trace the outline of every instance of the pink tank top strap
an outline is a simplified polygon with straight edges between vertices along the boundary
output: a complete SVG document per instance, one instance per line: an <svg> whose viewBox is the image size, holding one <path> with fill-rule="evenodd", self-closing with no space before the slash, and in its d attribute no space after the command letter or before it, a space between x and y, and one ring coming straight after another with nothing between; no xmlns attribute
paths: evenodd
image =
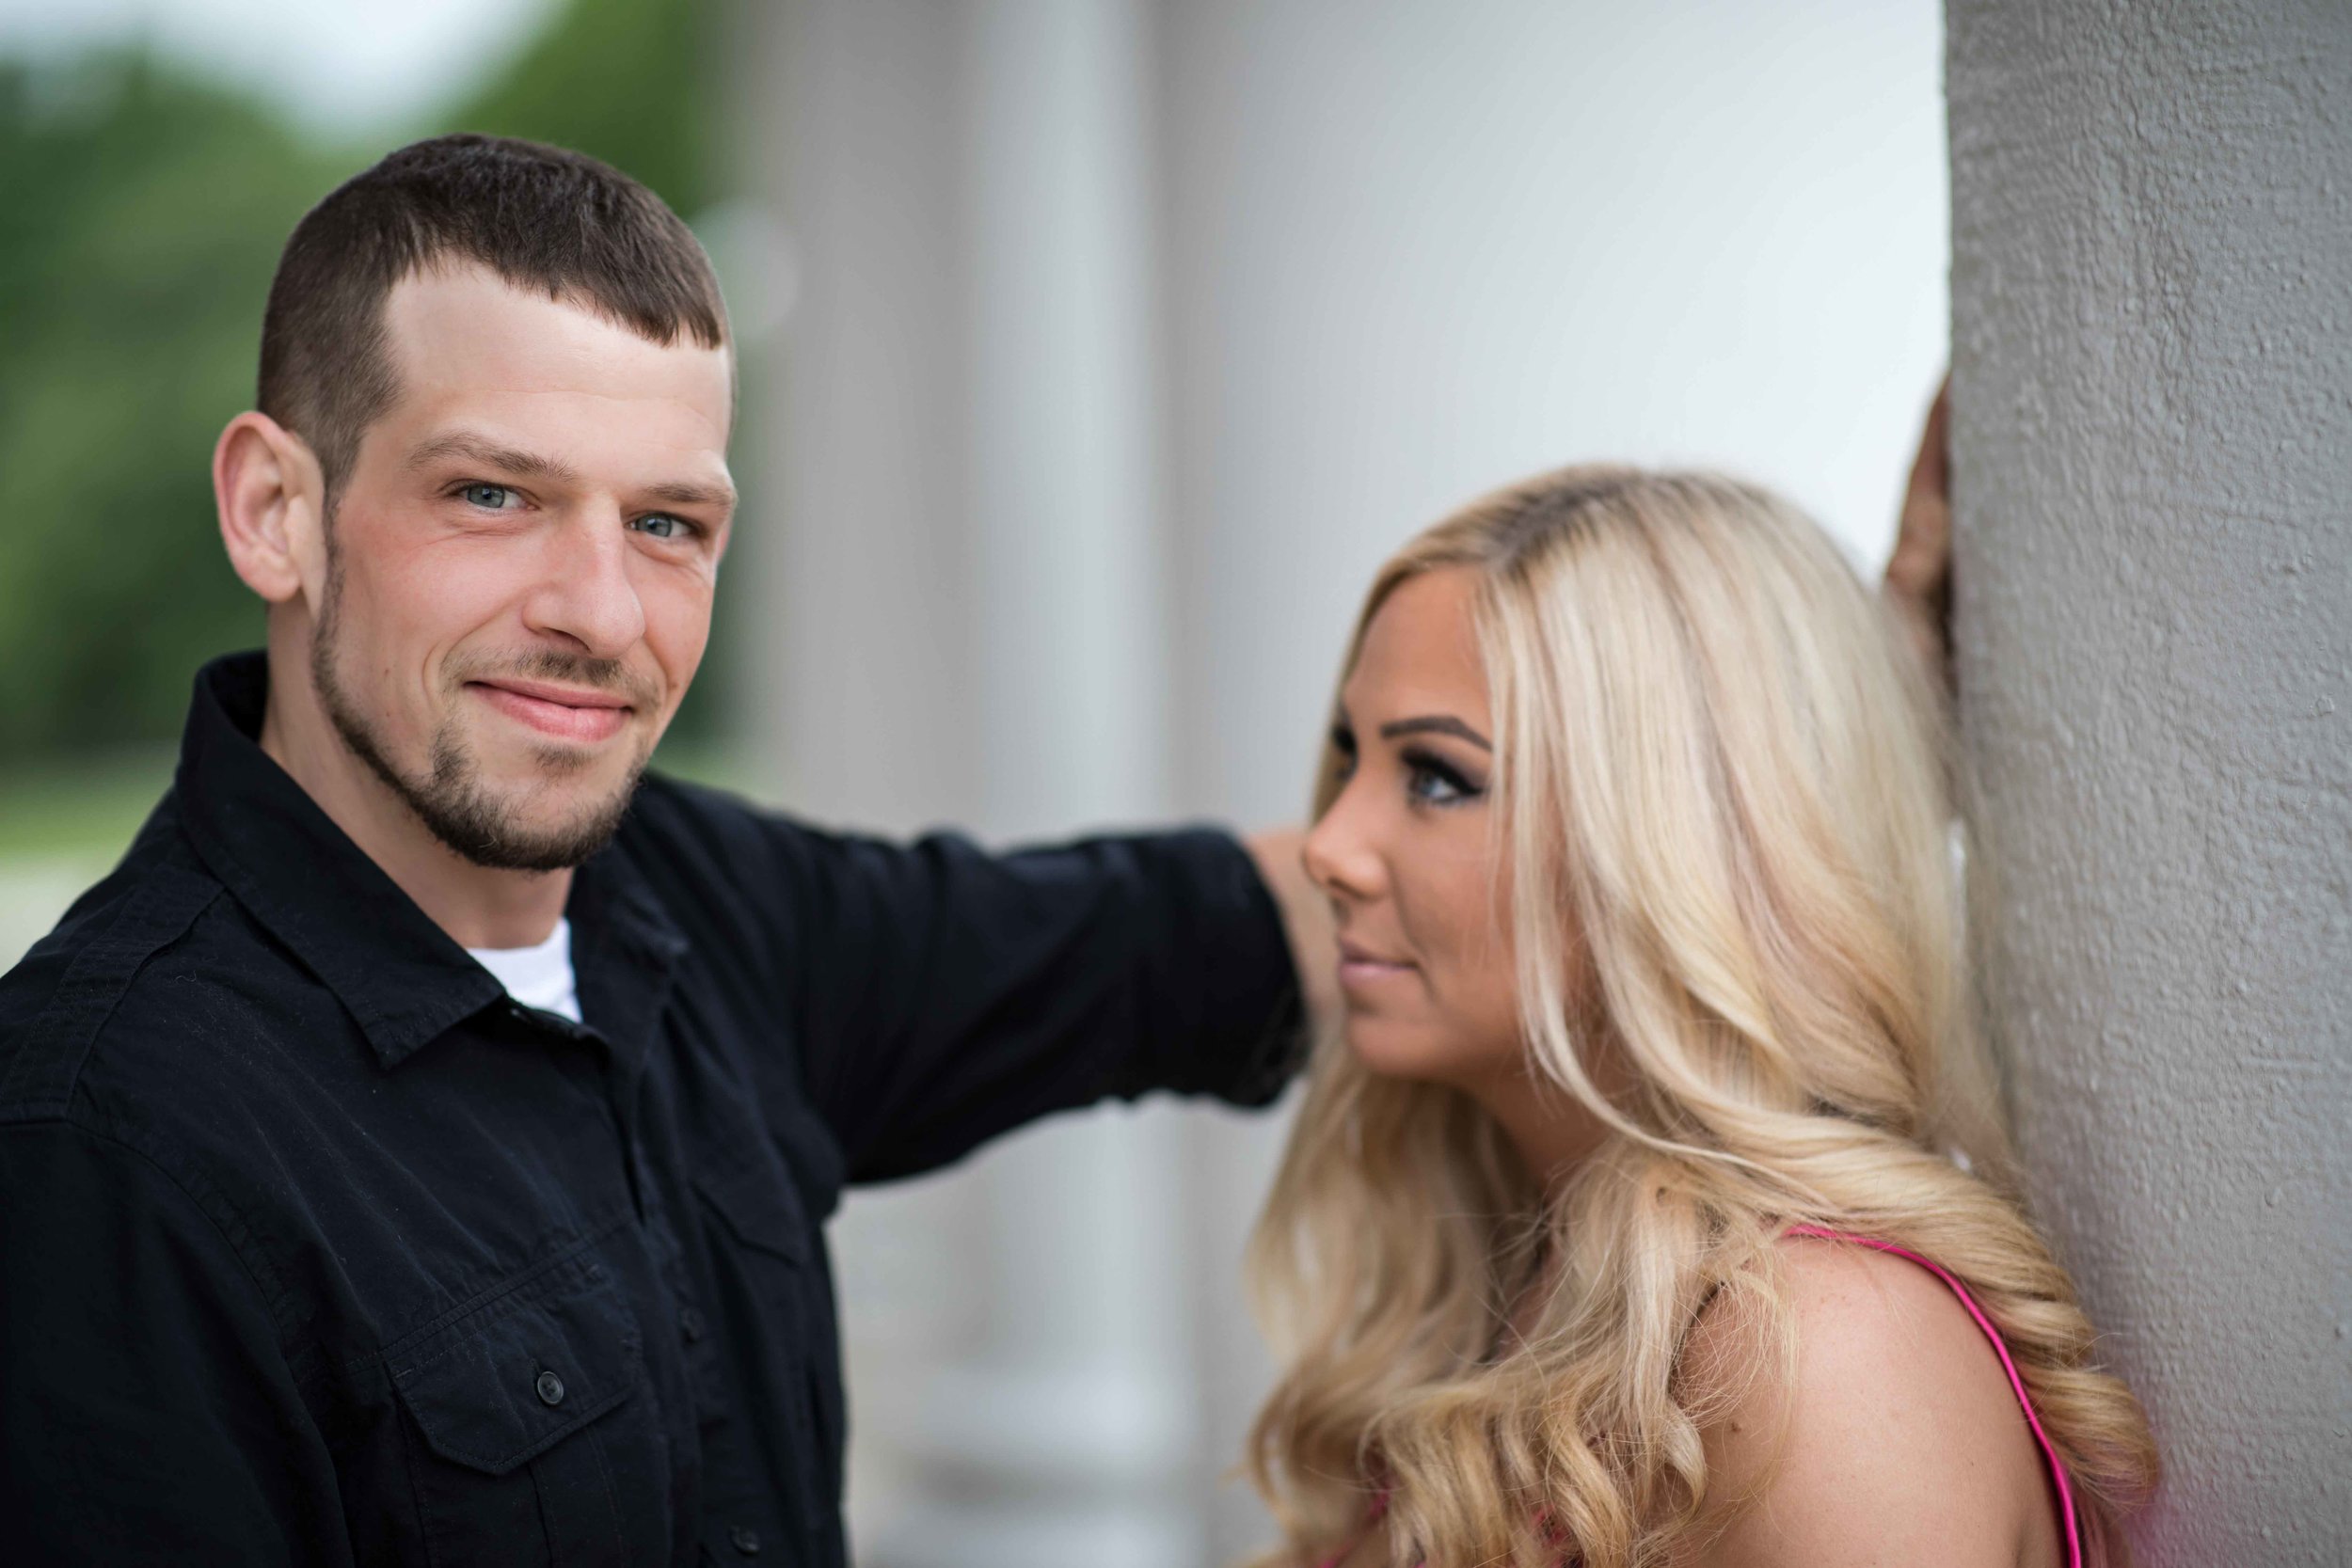
<svg viewBox="0 0 2352 1568"><path fill-rule="evenodd" d="M1899 1257L1931 1273L1952 1291L1995 1351L2053 1478L2059 1499L2066 1537L2068 1568L2083 1568L2080 1523L2064 1465L2039 1418L2022 1377L1999 1332L1961 1281L1934 1261L1904 1247L1870 1237L1807 1225L1792 1225L1783 1233L1858 1245Z"/></svg>

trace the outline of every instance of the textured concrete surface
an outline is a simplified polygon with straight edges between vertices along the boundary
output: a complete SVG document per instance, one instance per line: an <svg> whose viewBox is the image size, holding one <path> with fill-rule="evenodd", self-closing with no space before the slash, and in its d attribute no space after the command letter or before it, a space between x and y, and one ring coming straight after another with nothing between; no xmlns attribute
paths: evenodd
<svg viewBox="0 0 2352 1568"><path fill-rule="evenodd" d="M2352 8L2339 0L1952 1L1947 13L1954 215L1955 423L1963 721L1992 836L1981 858L1997 877L1994 1000L2043 1209L2120 1368L2149 1402L2170 1471L2161 1503L2135 1532L2151 1564L2352 1563Z"/></svg>

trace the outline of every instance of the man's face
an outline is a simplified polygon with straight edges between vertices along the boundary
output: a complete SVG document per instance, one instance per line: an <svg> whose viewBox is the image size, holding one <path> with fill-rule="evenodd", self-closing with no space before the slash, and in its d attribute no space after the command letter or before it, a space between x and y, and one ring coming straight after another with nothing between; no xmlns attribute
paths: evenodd
<svg viewBox="0 0 2352 1568"><path fill-rule="evenodd" d="M384 305L387 348L399 386L391 408L367 429L331 519L328 583L316 622L310 665L320 698L342 740L454 850L481 864L540 871L578 863L607 838L701 661L734 497L723 455L731 408L728 353L681 340L665 348L580 307L514 288L471 266L431 271L397 284Z"/></svg>

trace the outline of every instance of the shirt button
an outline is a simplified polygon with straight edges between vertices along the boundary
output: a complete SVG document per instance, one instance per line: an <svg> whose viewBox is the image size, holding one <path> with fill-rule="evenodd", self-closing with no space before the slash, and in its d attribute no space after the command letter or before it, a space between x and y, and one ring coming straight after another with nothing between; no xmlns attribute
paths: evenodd
<svg viewBox="0 0 2352 1568"><path fill-rule="evenodd" d="M677 1321L680 1332L684 1339L691 1344L701 1341L705 1334L705 1323L702 1316L692 1306L680 1308Z"/></svg>
<svg viewBox="0 0 2352 1568"><path fill-rule="evenodd" d="M538 1398L546 1404L551 1407L560 1405L565 1395L565 1387L561 1378L553 1370L542 1370L535 1380L534 1388Z"/></svg>
<svg viewBox="0 0 2352 1568"><path fill-rule="evenodd" d="M760 1537L755 1530L747 1526L737 1525L730 1531L730 1542L739 1554L746 1556L757 1555L761 1546Z"/></svg>

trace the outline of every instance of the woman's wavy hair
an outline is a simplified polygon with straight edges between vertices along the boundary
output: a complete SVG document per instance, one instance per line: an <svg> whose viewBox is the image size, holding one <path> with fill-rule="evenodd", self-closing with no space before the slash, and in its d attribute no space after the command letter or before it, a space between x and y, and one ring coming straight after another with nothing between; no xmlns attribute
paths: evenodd
<svg viewBox="0 0 2352 1568"><path fill-rule="evenodd" d="M1317 1042L1304 1101L1250 1248L1259 1316L1288 1363L1249 1437L1248 1468L1286 1537L1262 1564L1312 1562L1373 1529L1396 1565L1642 1568L1667 1561L1717 1514L1699 1433L1711 1410L1677 1364L1696 1315L1715 1297L1744 1299L1765 1330L1752 1376L1790 1374L1796 1351L1771 1239L1791 1223L1865 1233L1932 1257L1966 1284L2003 1336L2076 1491L2091 1562L2128 1560L2118 1521L2153 1488L2158 1462L2140 1406L2093 1362L2094 1336L2068 1275L2026 1214L1971 994L1947 723L1934 688L1901 630L1815 523L1772 494L1719 476L1596 466L1565 468L1491 494L1420 535L1378 573L1348 649L1400 582L1442 568L1476 574L1476 622L1496 729L1491 818L1510 867L1519 1006L1537 1090L1575 1101L1607 1129L1598 1151L1549 1192L1524 1167L1492 1118L1457 1089L1372 1075L1334 1036ZM1337 795L1342 759L1327 746L1315 791L1317 817ZM1536 1320L1507 1333L1505 1311L1540 1282Z"/></svg>

